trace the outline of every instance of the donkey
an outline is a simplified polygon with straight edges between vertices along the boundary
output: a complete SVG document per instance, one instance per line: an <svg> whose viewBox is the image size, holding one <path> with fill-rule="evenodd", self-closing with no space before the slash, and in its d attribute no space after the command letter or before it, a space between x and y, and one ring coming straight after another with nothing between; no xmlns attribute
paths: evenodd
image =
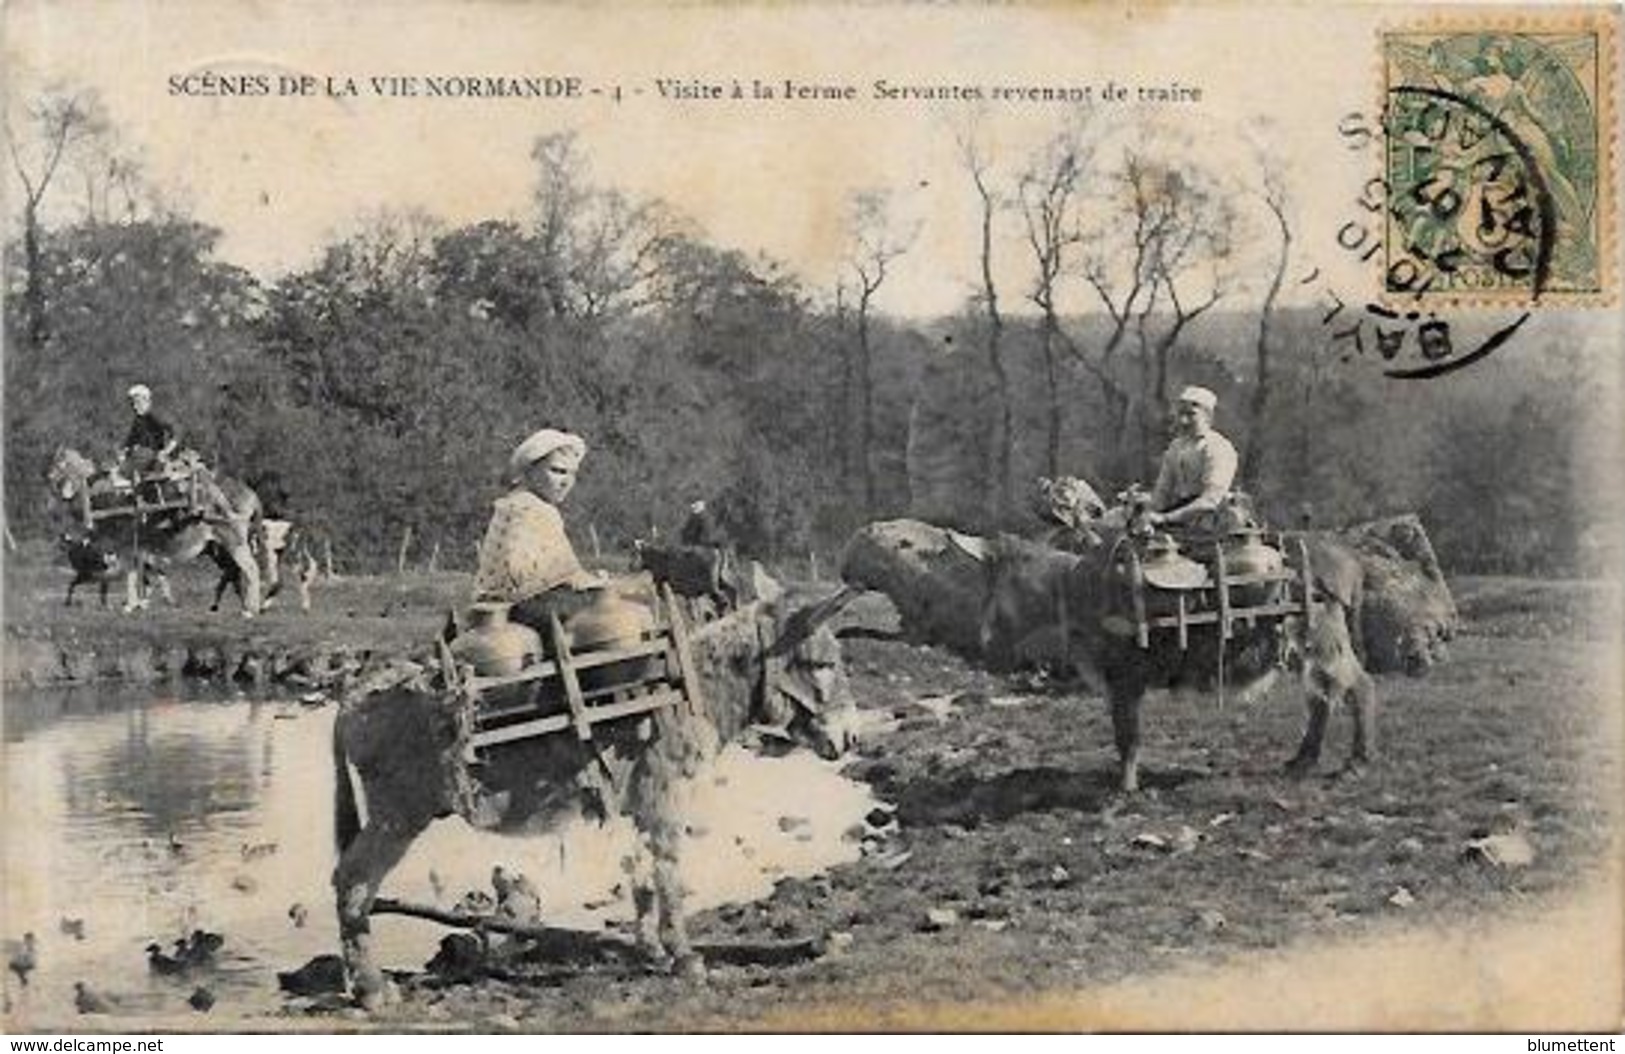
<svg viewBox="0 0 1625 1054"><path fill-rule="evenodd" d="M754 723L774 725L831 760L852 743L857 712L836 639L825 622L853 595L847 593L788 612L782 595L755 600L693 632L690 644L703 694L704 714L669 707L650 717L597 726L591 745L565 733L507 744L473 764L464 756L470 717L464 704L440 685L427 664L398 664L346 696L334 725L335 833L339 856L333 879L342 949L353 993L364 1007L377 1006L388 990L370 952L369 914L383 880L433 820L457 814L478 828L513 834L544 831L573 816L629 815L638 831L640 870L633 894L642 946L655 961L668 961L687 974L704 970L686 932L683 892L676 875L681 830L676 791L702 760Z"/></svg>
<svg viewBox="0 0 1625 1054"><path fill-rule="evenodd" d="M1008 535L991 540L949 532L953 547L982 563L986 581L980 633L985 650L1000 640L1030 641L1046 629L1060 639L1050 650L1090 682L1102 685L1109 702L1119 762L1119 788L1127 794L1139 790L1140 712L1143 697L1152 687L1214 687L1219 670L1228 688L1245 697L1263 692L1283 668L1300 672L1306 694L1307 722L1298 749L1286 766L1297 775L1312 770L1319 761L1330 711L1346 705L1354 725L1349 767L1356 768L1373 760L1377 749L1375 685L1354 648L1350 628L1361 567L1350 546L1324 537L1305 538L1318 595L1312 619L1291 618L1236 625L1230 640L1221 643L1214 633L1192 633L1188 649L1181 649L1163 635L1142 649L1131 635L1113 631L1107 588L1109 551L1104 545L1076 555Z"/></svg>
<svg viewBox="0 0 1625 1054"><path fill-rule="evenodd" d="M143 571L161 573L167 565L215 552L217 564L234 566L240 578L244 617L256 616L261 608L262 572L255 553L256 542L264 553L269 547L263 544L263 508L256 492L240 481L227 476L211 476L213 499L203 509L150 519L111 518L96 522L90 533L100 546L109 550L134 549L126 571L126 611L141 609L146 602L140 588ZM54 496L76 513L90 507L101 483L101 473L93 461L71 448L59 448L46 475ZM268 579L275 581L275 564L269 564ZM159 577L160 587L167 593L167 581Z"/></svg>

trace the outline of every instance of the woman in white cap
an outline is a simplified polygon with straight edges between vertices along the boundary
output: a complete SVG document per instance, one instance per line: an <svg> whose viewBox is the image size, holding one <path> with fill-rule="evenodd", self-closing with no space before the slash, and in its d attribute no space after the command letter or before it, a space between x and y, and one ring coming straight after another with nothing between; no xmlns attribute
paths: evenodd
<svg viewBox="0 0 1625 1054"><path fill-rule="evenodd" d="M598 582L602 578L583 569L566 534L558 507L573 489L587 445L577 434L542 428L515 447L510 459L512 489L495 502L493 514L482 542L474 584L475 598L482 601L505 601L515 604L514 620L534 624L544 622L547 609L566 615L570 605L553 603L563 595Z"/></svg>
<svg viewBox="0 0 1625 1054"><path fill-rule="evenodd" d="M1212 422L1218 398L1210 389L1189 385L1180 392L1175 407L1175 435L1162 458L1152 496L1150 522L1154 525L1200 527L1207 523L1229 493L1238 469L1238 455L1231 442L1214 429Z"/></svg>

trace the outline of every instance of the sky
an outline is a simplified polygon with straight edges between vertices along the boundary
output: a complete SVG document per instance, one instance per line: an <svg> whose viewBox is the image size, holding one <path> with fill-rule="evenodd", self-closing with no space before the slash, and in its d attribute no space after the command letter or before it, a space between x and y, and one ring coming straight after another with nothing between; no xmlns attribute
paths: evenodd
<svg viewBox="0 0 1625 1054"><path fill-rule="evenodd" d="M1289 182L1301 271L1338 266L1337 232L1378 157L1353 151L1337 126L1350 112L1371 111L1380 92L1375 9L1146 5L1100 13L1073 5L1010 7L850 5L595 8L517 3L120 3L22 1L5 10L9 107L54 80L97 87L126 141L139 147L152 178L200 219L224 230L222 255L268 277L309 263L320 244L380 208L421 209L450 223L526 216L535 177L529 146L545 132L575 130L600 182L668 201L723 245L778 257L812 285L830 287L849 248L843 215L853 190L889 188L900 228L920 232L880 293L878 307L900 315L929 315L957 309L977 282L978 201L955 140L972 123L987 154L991 187L1006 196L1029 155L1068 120L1089 119L1109 143L1186 139L1176 152L1233 180L1248 229L1236 298L1257 294L1266 218L1256 197L1260 156ZM427 98L430 77L577 77L576 98ZM1001 214L996 258L1008 301L1018 301L1030 277L1016 215ZM662 99L660 80L754 94L754 80L774 88L776 99ZM207 74L266 79L270 96L194 94ZM991 98L995 88L1087 88L1089 104ZM783 99L786 79L806 87L853 86L855 99ZM981 102L908 99L901 88L980 88ZM1138 88L1199 89L1199 100L1139 105ZM418 77L418 97L379 95L369 77ZM314 78L314 95L280 95L281 76ZM1126 101L1102 102L1108 84L1129 91ZM358 96L328 95L327 77L340 92L355 77Z"/></svg>

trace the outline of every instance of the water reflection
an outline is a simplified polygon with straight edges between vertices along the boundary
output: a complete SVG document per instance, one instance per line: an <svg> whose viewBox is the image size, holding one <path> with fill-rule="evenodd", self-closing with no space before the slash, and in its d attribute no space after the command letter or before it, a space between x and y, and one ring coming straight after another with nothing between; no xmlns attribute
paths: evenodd
<svg viewBox="0 0 1625 1054"><path fill-rule="evenodd" d="M0 914L10 937L33 931L42 942L38 969L26 990L5 978L15 1020L25 1026L74 1026L73 983L88 979L148 1025L171 1015L191 1029L279 1011L274 974L337 947L331 902L331 711L279 700L180 696L139 689L103 687L7 694L3 714L6 836ZM770 761L733 749L692 788L684 875L694 909L764 896L781 876L814 874L858 853L842 834L874 805L865 788L841 779L833 768L805 754ZM544 838L501 839L450 820L433 824L386 883L385 894L418 901L451 903L469 889L487 888L493 864L524 871L540 889L546 918L557 925L597 926L632 915L621 866L632 845L629 825L578 825ZM185 1006L193 981L149 976L143 950L151 940L167 946L197 926L225 934L227 955L208 981L219 1000L206 1023ZM418 968L445 931L420 921L387 916L374 923L382 959L391 967ZM83 941L65 931L64 922L82 921Z"/></svg>

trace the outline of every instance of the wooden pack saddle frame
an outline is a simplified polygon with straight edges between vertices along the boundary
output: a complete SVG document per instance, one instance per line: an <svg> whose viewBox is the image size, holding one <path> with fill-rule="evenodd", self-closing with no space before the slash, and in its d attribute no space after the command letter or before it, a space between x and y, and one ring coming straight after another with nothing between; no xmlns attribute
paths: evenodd
<svg viewBox="0 0 1625 1054"><path fill-rule="evenodd" d="M175 512L198 513L202 508L202 491L196 470L179 468L160 472L134 476L128 482L94 488L87 486L81 490L81 516L86 530L93 530L101 521L131 518L141 522L152 516ZM98 504L92 497L106 497L110 495L118 500Z"/></svg>
<svg viewBox="0 0 1625 1054"><path fill-rule="evenodd" d="M1275 572L1237 573L1229 571L1222 541L1211 540L1210 560L1204 561L1212 571L1209 583L1192 589L1158 589L1148 585L1138 552L1129 550L1127 568L1131 622L1138 647L1149 650L1153 633L1172 631L1180 650L1188 650L1191 631L1206 632L1208 627L1215 627L1221 640L1230 641L1237 625L1250 628L1261 621L1297 616L1312 624L1315 606L1312 570L1306 544L1300 537L1289 542L1297 557L1298 567L1284 566ZM1157 596L1173 598L1174 610L1170 613L1151 613L1147 590L1156 589ZM1264 532L1262 540L1284 553L1289 543L1279 532ZM1280 590L1262 590L1271 598L1254 602L1237 596L1238 589L1255 594L1261 587L1278 586Z"/></svg>
<svg viewBox="0 0 1625 1054"><path fill-rule="evenodd" d="M492 747L572 731L583 744L592 742L596 726L682 705L693 715L704 710L704 698L691 653L689 628L669 586L663 584L657 592L653 623L633 640L624 640L600 647L574 647L559 616L550 612L544 637L545 657L509 675L481 676L455 658L443 639L438 646L448 688L460 694L473 717L464 757L473 762ZM583 674L603 670L602 678L585 679ZM560 693L565 706L561 712L556 704Z"/></svg>

